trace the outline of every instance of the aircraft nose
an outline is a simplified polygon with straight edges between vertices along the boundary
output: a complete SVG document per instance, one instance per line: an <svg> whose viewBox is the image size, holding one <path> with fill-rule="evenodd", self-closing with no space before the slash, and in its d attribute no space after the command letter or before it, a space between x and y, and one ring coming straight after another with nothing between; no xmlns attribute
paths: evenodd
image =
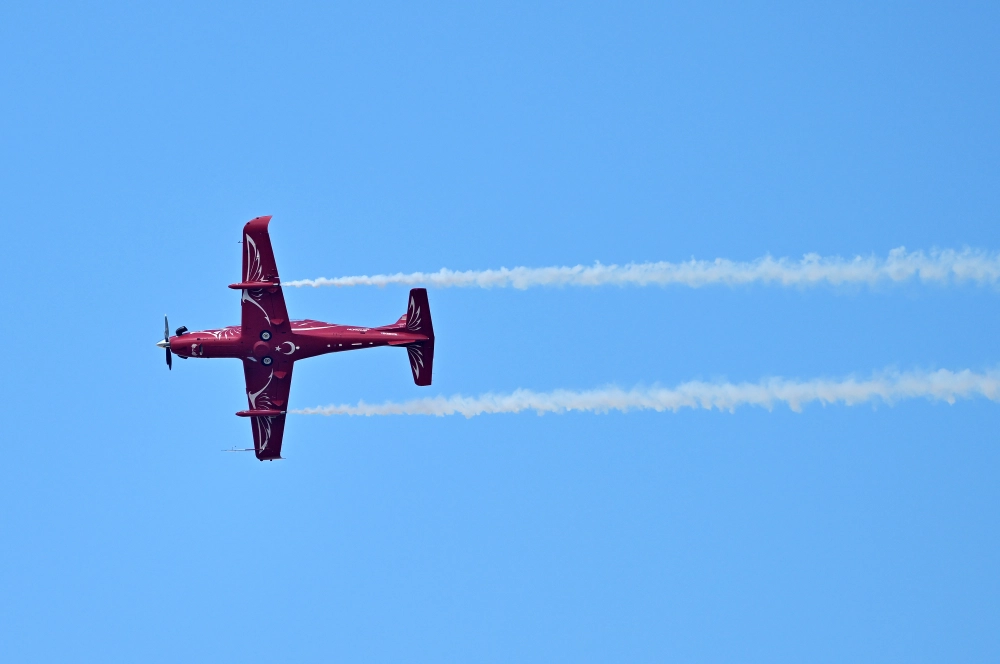
<svg viewBox="0 0 1000 664"><path fill-rule="evenodd" d="M160 340L155 344L160 348L169 348L169 344L170 345L168 341L164 339L165 340Z"/></svg>

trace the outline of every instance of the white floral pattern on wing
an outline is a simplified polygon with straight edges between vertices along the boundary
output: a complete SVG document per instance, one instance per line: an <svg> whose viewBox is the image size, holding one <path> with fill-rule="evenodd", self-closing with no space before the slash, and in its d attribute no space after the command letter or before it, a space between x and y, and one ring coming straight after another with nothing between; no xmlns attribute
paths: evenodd
<svg viewBox="0 0 1000 664"><path fill-rule="evenodd" d="M248 399L251 410L264 410L273 409L274 407L270 397L266 392L274 376L274 371L272 370L264 386L256 392L247 391ZM260 447L259 452L263 452L267 447L271 437L272 431L271 417L253 417L252 420L257 431Z"/></svg>
<svg viewBox="0 0 1000 664"><path fill-rule="evenodd" d="M260 309L269 325L271 322L266 310L263 307L257 300L257 299L261 297L263 293L263 289L243 289L241 299L241 303L246 302L250 302Z"/></svg>
<svg viewBox="0 0 1000 664"><path fill-rule="evenodd" d="M247 234L245 244L247 251L247 265L246 272L244 276L244 282L263 281L263 271L260 258L260 253L254 240Z"/></svg>
<svg viewBox="0 0 1000 664"><path fill-rule="evenodd" d="M272 433L272 428L271 417L255 417L253 419L254 425L257 430L258 440L260 440L260 446L259 453L263 453L266 449L269 443Z"/></svg>
<svg viewBox="0 0 1000 664"><path fill-rule="evenodd" d="M235 340L240 338L241 334L241 326L232 326L221 329L206 330L201 333L207 334L218 340Z"/></svg>
<svg viewBox="0 0 1000 664"><path fill-rule="evenodd" d="M247 234L245 237L245 245L247 253L246 258L246 268L244 276L244 282L257 282L264 281L263 267L261 261L260 252L254 240ZM242 289L241 304L244 302L250 302L260 309L269 325L271 322L268 314L259 301L263 294L263 289Z"/></svg>

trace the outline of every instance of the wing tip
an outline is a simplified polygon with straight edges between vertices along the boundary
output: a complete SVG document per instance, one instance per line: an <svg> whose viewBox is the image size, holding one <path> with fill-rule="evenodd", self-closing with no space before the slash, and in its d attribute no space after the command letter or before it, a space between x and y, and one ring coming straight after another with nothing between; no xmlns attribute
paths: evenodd
<svg viewBox="0 0 1000 664"><path fill-rule="evenodd" d="M259 216L252 219L246 223L244 228L245 232L256 231L266 231L269 223L273 215L265 215L263 216Z"/></svg>

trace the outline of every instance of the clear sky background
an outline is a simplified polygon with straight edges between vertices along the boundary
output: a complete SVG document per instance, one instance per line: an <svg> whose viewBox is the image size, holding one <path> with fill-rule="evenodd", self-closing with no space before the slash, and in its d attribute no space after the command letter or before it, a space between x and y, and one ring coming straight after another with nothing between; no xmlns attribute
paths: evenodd
<svg viewBox="0 0 1000 664"><path fill-rule="evenodd" d="M158 341L163 315L194 330L238 323L239 229L253 216L267 214L283 279L404 271L772 256L885 254L895 246L1000 249L1000 12L996 3L723 3L381 4L173 3L5 3L0 9L0 177L5 249L3 428L0 529L0 658L6 661L217 662L997 661L1000 657L999 406L980 401L713 412L369 418L288 417L282 463L219 451L251 444L241 365L235 361L177 361L168 373ZM513 390L675 384L689 380L838 377L887 369L992 369L1000 362L996 289L912 285L798 290L764 287L430 290L438 344L433 387L414 387L403 351L391 348L313 359L296 367L292 407ZM286 290L290 315L368 326L391 323L405 310L405 287Z"/></svg>

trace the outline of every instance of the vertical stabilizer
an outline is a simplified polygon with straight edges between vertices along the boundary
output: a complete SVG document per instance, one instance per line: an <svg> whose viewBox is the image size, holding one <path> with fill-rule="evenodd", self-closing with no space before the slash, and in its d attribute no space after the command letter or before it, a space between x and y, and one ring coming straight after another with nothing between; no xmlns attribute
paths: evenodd
<svg viewBox="0 0 1000 664"><path fill-rule="evenodd" d="M406 321L406 329L411 332L428 336L432 341L434 336L428 299L426 289L420 288L416 288L410 290Z"/></svg>

